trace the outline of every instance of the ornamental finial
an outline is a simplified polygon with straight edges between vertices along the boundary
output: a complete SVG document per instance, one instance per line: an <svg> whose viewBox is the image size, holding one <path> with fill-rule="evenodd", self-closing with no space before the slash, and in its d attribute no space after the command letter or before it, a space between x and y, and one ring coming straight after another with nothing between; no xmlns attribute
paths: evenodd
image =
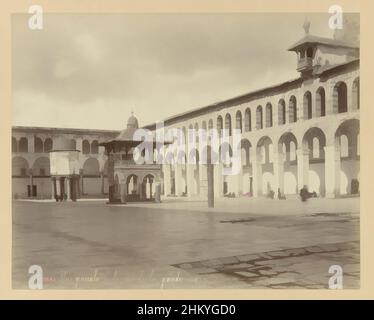
<svg viewBox="0 0 374 320"><path fill-rule="evenodd" d="M306 35L310 34L309 33L310 25L311 25L310 21L309 21L306 19L303 25L304 30Z"/></svg>

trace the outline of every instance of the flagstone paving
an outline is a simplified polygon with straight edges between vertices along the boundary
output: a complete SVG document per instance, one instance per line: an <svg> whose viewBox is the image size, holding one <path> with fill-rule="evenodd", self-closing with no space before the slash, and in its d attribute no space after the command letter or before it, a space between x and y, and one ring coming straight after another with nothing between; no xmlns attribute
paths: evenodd
<svg viewBox="0 0 374 320"><path fill-rule="evenodd" d="M12 287L18 289L28 289L29 269L30 265L40 265L43 271L44 289L141 289L152 288L157 289L220 288L241 289L274 288L326 288L330 275L327 271L332 264L340 265L344 271L343 288L359 288L360 244L358 199L321 200L303 204L298 201L244 201L247 199L231 199L215 211L206 211L202 206L198 212L198 203L187 202L156 205L107 206L104 201L85 201L73 203L31 202L13 201L12 260Z"/></svg>
<svg viewBox="0 0 374 320"><path fill-rule="evenodd" d="M331 244L322 244L317 246L280 250L248 255L242 255L230 257L226 257L210 260L187 262L175 265L177 267L185 270L189 272L201 275L220 273L239 278L247 283L250 287L257 288L302 288L311 289L322 288L320 289L328 288L329 279L333 274L328 272L331 265L340 265L343 271L343 288L348 289L358 289L360 285L360 260L359 256L360 250L360 245L358 241Z"/></svg>

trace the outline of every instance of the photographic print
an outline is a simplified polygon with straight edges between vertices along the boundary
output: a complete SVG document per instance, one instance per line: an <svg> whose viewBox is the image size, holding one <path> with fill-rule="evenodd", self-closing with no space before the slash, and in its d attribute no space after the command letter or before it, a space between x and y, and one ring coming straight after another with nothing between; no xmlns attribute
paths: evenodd
<svg viewBox="0 0 374 320"><path fill-rule="evenodd" d="M267 289L360 289L360 13L333 12L151 13L47 13L35 5L29 13L12 13L11 18L11 109L12 289Z"/></svg>

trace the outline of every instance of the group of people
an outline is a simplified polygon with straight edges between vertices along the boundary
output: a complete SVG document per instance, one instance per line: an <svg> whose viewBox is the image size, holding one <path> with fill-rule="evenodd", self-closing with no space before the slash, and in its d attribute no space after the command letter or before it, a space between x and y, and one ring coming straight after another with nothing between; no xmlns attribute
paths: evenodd
<svg viewBox="0 0 374 320"><path fill-rule="evenodd" d="M60 202L68 200L67 199L67 195L65 192L64 194L58 195L56 193L55 198L56 202Z"/></svg>
<svg viewBox="0 0 374 320"><path fill-rule="evenodd" d="M305 202L307 199L311 198L315 198L317 197L317 193L315 191L311 192L309 192L307 186L303 185L305 186L300 190L299 194L301 201ZM286 200L286 196L285 195L281 193L280 188L278 188L278 196L277 194L278 200ZM275 192L271 189L270 188L267 194L267 198L274 199L275 197Z"/></svg>
<svg viewBox="0 0 374 320"><path fill-rule="evenodd" d="M278 200L286 200L286 196L285 195L281 193L280 188L278 188L278 196L277 194ZM267 194L267 198L274 199L275 197L275 192L271 189L270 188Z"/></svg>
<svg viewBox="0 0 374 320"><path fill-rule="evenodd" d="M227 192L224 196L224 197L231 198L235 198L236 196L234 192L231 193L230 191L228 194Z"/></svg>

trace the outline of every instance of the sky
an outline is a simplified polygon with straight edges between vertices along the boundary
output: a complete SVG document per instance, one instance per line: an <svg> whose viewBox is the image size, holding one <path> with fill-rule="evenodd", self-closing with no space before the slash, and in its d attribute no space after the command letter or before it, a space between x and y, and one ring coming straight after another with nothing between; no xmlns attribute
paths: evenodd
<svg viewBox="0 0 374 320"><path fill-rule="evenodd" d="M43 30L29 30L28 25L29 14L15 14L12 18L12 125L120 130L125 128L128 117L134 112L141 126L187 111L298 77L296 70L296 54L286 49L304 36L303 24L306 18L311 22L310 34L332 38L333 32L328 26L328 14L230 13L224 14L45 14Z"/></svg>

